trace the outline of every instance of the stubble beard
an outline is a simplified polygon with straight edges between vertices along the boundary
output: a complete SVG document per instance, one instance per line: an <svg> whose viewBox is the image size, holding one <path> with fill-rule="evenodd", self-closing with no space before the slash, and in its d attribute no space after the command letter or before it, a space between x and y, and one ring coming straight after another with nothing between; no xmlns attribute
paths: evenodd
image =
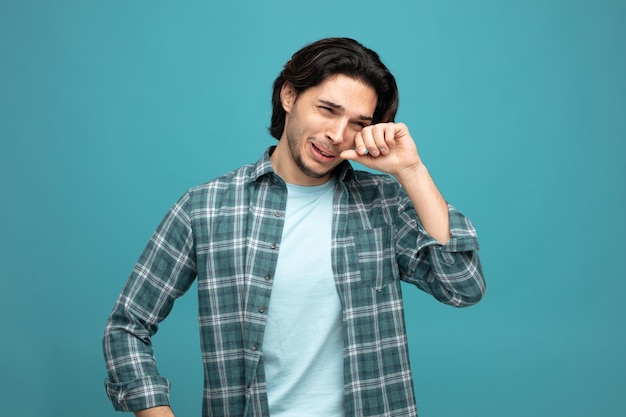
<svg viewBox="0 0 626 417"><path fill-rule="evenodd" d="M320 172L315 170L311 167L306 165L303 159L302 155L299 140L296 138L301 137L297 134L300 132L287 131L286 134L286 138L285 138L288 142L290 153L293 160L302 173L311 178L318 179L326 177L331 171Z"/></svg>

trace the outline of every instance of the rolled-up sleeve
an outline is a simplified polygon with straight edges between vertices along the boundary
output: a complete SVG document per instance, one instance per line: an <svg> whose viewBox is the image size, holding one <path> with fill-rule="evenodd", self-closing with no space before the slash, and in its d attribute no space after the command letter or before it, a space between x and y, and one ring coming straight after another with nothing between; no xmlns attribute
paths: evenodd
<svg viewBox="0 0 626 417"><path fill-rule="evenodd" d="M160 406L169 405L170 384L168 380L162 377L156 376L152 377L145 377L122 383L114 383L109 380L105 380L106 392L116 411L133 411Z"/></svg>
<svg viewBox="0 0 626 417"><path fill-rule="evenodd" d="M429 236L418 221L414 222L417 233L417 242L415 246L415 250L408 263L408 271L404 280L415 285L430 294L443 303L458 307L464 307L472 305L481 300L486 290L486 286L478 253L479 249L479 244L476 231L470 220L449 204L449 220L451 237L447 243L443 244ZM404 248L403 253L410 252ZM404 241L408 240L405 235Z"/></svg>
<svg viewBox="0 0 626 417"><path fill-rule="evenodd" d="M187 196L185 195L170 210L153 235L135 266L108 319L103 338L103 348L108 377L105 382L106 391L115 409L122 411L133 411L169 404L170 385L167 379L159 375L153 353L151 338L157 331L160 322L166 318L173 307L174 301L188 290L196 276L195 253Z"/></svg>

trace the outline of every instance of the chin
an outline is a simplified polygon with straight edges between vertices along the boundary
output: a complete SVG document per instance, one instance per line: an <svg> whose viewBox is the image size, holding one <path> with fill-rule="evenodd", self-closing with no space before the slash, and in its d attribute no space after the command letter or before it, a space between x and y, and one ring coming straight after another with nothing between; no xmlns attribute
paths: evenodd
<svg viewBox="0 0 626 417"><path fill-rule="evenodd" d="M323 172L316 170L305 164L301 160L297 160L296 163L302 173L308 177L316 179L321 179L329 175L334 168L334 167L329 170L323 171Z"/></svg>

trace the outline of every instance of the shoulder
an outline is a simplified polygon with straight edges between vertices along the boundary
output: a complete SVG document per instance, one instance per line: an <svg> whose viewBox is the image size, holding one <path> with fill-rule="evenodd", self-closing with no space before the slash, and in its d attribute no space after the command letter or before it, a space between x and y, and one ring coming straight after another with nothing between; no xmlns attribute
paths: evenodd
<svg viewBox="0 0 626 417"><path fill-rule="evenodd" d="M246 185L254 180L253 174L254 170L254 164L248 164L240 167L221 176L191 188L186 192L192 200L205 198L204 199L217 194L232 192L238 188Z"/></svg>
<svg viewBox="0 0 626 417"><path fill-rule="evenodd" d="M240 167L221 176L189 189L189 193L201 193L206 191L223 189L241 185L253 181L254 164L248 164Z"/></svg>
<svg viewBox="0 0 626 417"><path fill-rule="evenodd" d="M272 166L270 160L270 156L272 147L269 147L257 162L246 164L221 176L192 188L187 191L191 196L203 196L218 193L238 190L246 187L272 171Z"/></svg>
<svg viewBox="0 0 626 417"><path fill-rule="evenodd" d="M236 204L237 196L242 194L242 192L250 182L254 182L254 164L248 164L227 173L221 176L188 189L181 198L181 202L184 201L188 209L192 211L225 204Z"/></svg>

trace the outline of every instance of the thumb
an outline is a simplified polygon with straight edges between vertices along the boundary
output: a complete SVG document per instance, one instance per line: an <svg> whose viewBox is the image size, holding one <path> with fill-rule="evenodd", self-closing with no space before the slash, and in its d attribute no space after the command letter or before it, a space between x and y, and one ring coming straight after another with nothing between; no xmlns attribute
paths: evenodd
<svg viewBox="0 0 626 417"><path fill-rule="evenodd" d="M360 156L355 150L351 149L350 150L346 150L341 152L340 155L341 158L348 160L357 160Z"/></svg>
<svg viewBox="0 0 626 417"><path fill-rule="evenodd" d="M356 150L347 150L343 151L340 155L343 159L353 161L361 164L365 166L370 168L374 168L373 163L374 165L374 159L371 155L367 154L361 155Z"/></svg>

